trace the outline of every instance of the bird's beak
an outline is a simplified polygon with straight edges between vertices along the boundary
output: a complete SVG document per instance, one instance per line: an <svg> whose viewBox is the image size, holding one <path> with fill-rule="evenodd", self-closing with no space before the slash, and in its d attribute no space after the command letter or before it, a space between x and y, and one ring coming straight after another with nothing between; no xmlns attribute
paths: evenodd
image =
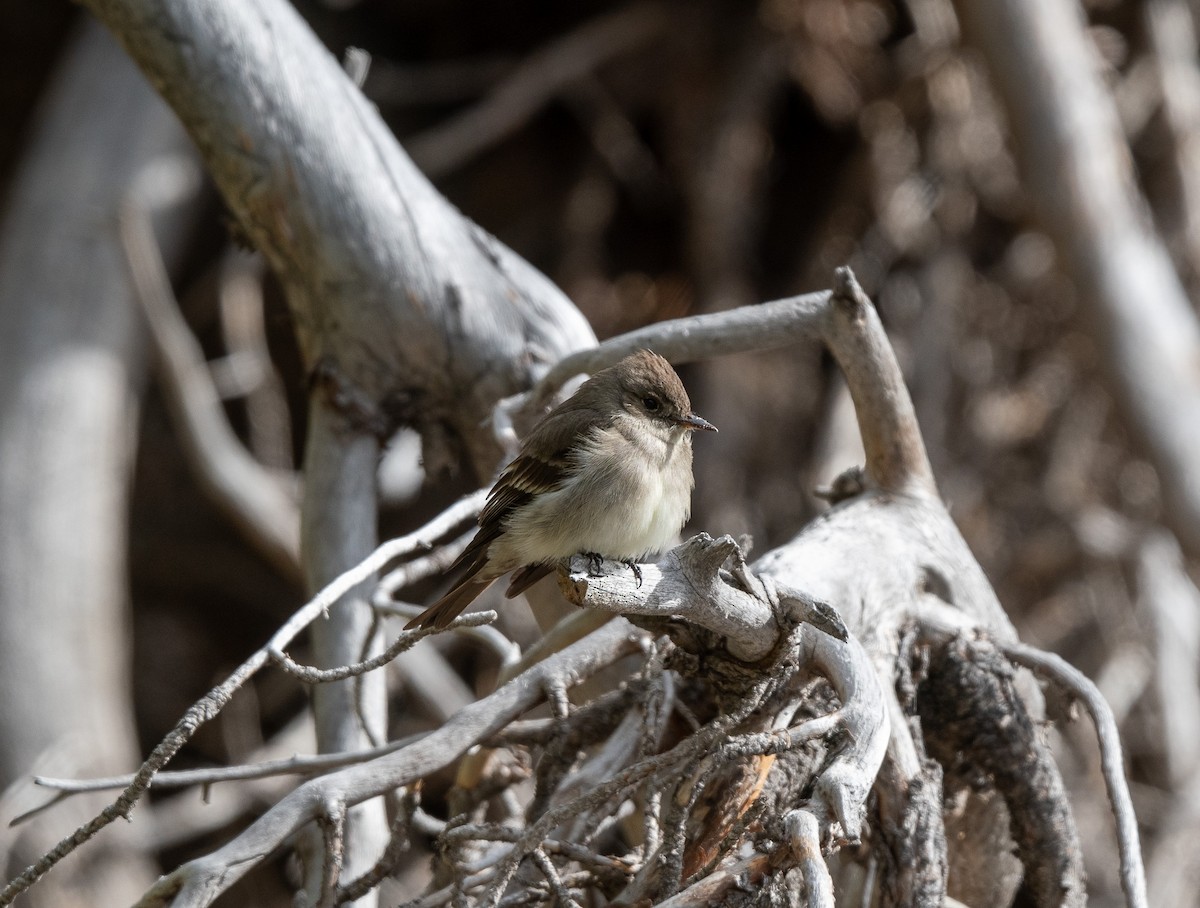
<svg viewBox="0 0 1200 908"><path fill-rule="evenodd" d="M677 422L690 430L703 430L715 432L718 431L716 427L696 414L689 414L689 415L677 418Z"/></svg>

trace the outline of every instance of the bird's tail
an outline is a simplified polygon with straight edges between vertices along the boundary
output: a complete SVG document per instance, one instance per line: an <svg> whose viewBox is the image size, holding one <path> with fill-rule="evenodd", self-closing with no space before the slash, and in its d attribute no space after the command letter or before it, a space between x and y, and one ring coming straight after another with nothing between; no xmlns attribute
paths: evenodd
<svg viewBox="0 0 1200 908"><path fill-rule="evenodd" d="M478 575L472 574L462 580L426 610L405 625L405 630L427 627L444 628L492 584L495 578L479 580Z"/></svg>

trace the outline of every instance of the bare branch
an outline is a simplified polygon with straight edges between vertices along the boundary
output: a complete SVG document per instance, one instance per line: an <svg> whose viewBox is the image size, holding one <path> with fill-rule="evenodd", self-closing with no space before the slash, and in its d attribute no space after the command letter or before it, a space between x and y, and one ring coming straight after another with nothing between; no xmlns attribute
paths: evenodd
<svg viewBox="0 0 1200 908"><path fill-rule="evenodd" d="M531 854L531 858L545 876L552 892L553 892L561 904L570 908L580 908L579 904L571 895L567 889L553 864L541 847L534 849Z"/></svg>
<svg viewBox="0 0 1200 908"><path fill-rule="evenodd" d="M777 644L780 632L767 601L739 588L720 576L719 570L737 547L733 539L727 536L714 540L706 534L700 534L668 552L657 565L640 565L640 580L622 563L606 562L601 577L591 577L588 557L576 556L569 560L569 576L564 579L560 573L560 588L572 604L618 613L653 616L685 615L688 619L726 638L731 654L749 663L762 658Z"/></svg>
<svg viewBox="0 0 1200 908"><path fill-rule="evenodd" d="M230 428L200 347L180 315L148 214L132 201L125 204L120 221L122 243L136 297L144 312L159 359L164 392L174 418L180 440L194 472L209 495L251 542L286 576L299 581L299 511L295 501L278 479L251 456Z"/></svg>
<svg viewBox="0 0 1200 908"><path fill-rule="evenodd" d="M252 764L161 772L155 775L149 787L164 790L213 785L224 782L243 781L285 775L314 775L353 764L367 761L403 748L424 737L424 733L418 733L376 747L355 752L298 756ZM40 786L70 794L124 788L132 783L134 776L129 775L89 779L63 779L35 776L33 781Z"/></svg>
<svg viewBox="0 0 1200 908"><path fill-rule="evenodd" d="M85 823L0 891L0 906L9 904L70 853L118 818L127 818L150 785L157 772L164 767L200 726L218 714L235 692L269 662L271 649L282 650L306 627L321 615L344 594L394 559L428 547L430 540L438 538L478 510L484 493L478 493L462 500L415 532L386 542L360 563L336 578L281 626L266 644L253 654L224 681L188 710L174 728L156 747L116 801L97 816Z"/></svg>
<svg viewBox="0 0 1200 908"><path fill-rule="evenodd" d="M298 679L309 684L324 684L362 675L387 664L412 647L427 636L462 627L476 627L493 622L498 618L495 611L476 611L459 617L450 625L445 628L426 627L404 632L383 652L372 658L351 664L328 669L319 669L298 664L282 651L273 649L270 654L273 661L281 668Z"/></svg>
<svg viewBox="0 0 1200 908"><path fill-rule="evenodd" d="M832 908L834 902L832 881L820 847L820 829L816 818L808 810L796 809L784 816L784 824L789 836L789 843L796 861L804 876L806 891L806 905L810 908Z"/></svg>
<svg viewBox="0 0 1200 908"><path fill-rule="evenodd" d="M757 885L770 870L770 857L762 855L755 855L725 867L721 868L677 894L659 903L658 908L703 908L720 903L727 894L736 889Z"/></svg>
<svg viewBox="0 0 1200 908"><path fill-rule="evenodd" d="M816 335L831 292L823 291L723 312L664 321L612 338L593 348L576 352L561 359L527 392L501 402L496 409L510 413L526 407L533 409L543 406L559 388L575 375L592 373L615 363L628 354L643 348L652 349L676 364L733 353L782 347Z"/></svg>
<svg viewBox="0 0 1200 908"><path fill-rule="evenodd" d="M545 364L595 340L587 321L543 275L461 215L414 166L379 115L288 2L226 3L212 0L87 0L86 5L115 33L185 124L233 215L283 281L308 369L330 361L382 422L399 406L424 438L426 470L434 475L459 463L461 445L478 476L490 475L497 456L495 441L479 428L497 399L526 387Z"/></svg>
<svg viewBox="0 0 1200 908"><path fill-rule="evenodd" d="M548 680L561 677L575 682L625 653L636 651L641 635L631 630L626 622L614 622L580 642L545 660L487 697L468 706L441 727L408 747L382 757L311 781L296 789L230 842L210 854L183 865L159 881L138 904L143 908L168 904L176 908L207 905L296 831L319 816L333 800L352 806L411 783L460 757L469 747L484 740L541 700Z"/></svg>
<svg viewBox="0 0 1200 908"><path fill-rule="evenodd" d="M1093 721L1100 749L1102 769L1117 827L1118 846L1121 860L1121 879L1127 905L1131 908L1147 908L1146 885L1137 822L1124 772L1119 733L1110 708L1093 682L1059 656L1019 642L996 642L996 646L1013 662L1058 685L1084 705ZM970 629L959 614L943 607L929 607L920 610L918 619L924 631L946 639Z"/></svg>
<svg viewBox="0 0 1200 908"><path fill-rule="evenodd" d="M316 904L316 908L335 908L335 897L337 893L337 884L341 873L345 842L347 812L344 803L334 800L327 805L326 809L318 818L318 824L321 828L324 838L324 843L321 888Z"/></svg>
<svg viewBox="0 0 1200 908"><path fill-rule="evenodd" d="M762 587L767 598L760 600L716 577L717 570L732 551L732 539L714 541L702 534L671 551L656 566L643 566L643 583L640 589L624 567L598 578L587 577L585 568L572 573L564 591L575 602L633 614L677 616L718 633L737 657L760 659L778 646L779 629L771 613L779 598L772 581ZM867 797L885 753L890 725L880 683L865 651L856 639L840 640L824 632L805 632L800 645L808 663L831 680L843 705L836 714L820 723L789 730L795 736L827 732L831 722L847 728L852 743L821 772L813 802L815 811L840 822L847 836L859 835Z"/></svg>
<svg viewBox="0 0 1200 908"><path fill-rule="evenodd" d="M857 418L867 456L866 474L875 487L889 491L936 495L936 487L913 407L894 353L874 309L847 267L837 270L834 290L715 313L661 322L610 339L596 347L565 356L539 380L531 391L502 400L493 410L493 426L502 444L514 448L513 420L519 413L539 410L566 381L581 373L592 373L641 348L652 349L675 364L744 351L774 349L806 339L823 340L841 366L855 404Z"/></svg>
<svg viewBox="0 0 1200 908"><path fill-rule="evenodd" d="M1107 704L1097 688L1088 678L1056 654L1043 651L1026 644L1013 643L1000 646L1007 657L1062 687L1084 704L1095 725L1101 756L1102 769L1117 825L1118 844L1121 860L1121 879L1127 905L1131 908L1148 908L1145 877L1137 821L1124 771L1119 732Z"/></svg>

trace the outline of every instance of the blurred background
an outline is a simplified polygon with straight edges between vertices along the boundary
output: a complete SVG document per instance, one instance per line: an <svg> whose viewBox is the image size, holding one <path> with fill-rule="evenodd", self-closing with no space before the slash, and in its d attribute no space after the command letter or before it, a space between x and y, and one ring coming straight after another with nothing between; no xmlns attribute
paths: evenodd
<svg viewBox="0 0 1200 908"><path fill-rule="evenodd" d="M601 339L657 320L740 306L830 286L833 268L849 263L878 306L907 376L942 494L1024 640L1060 653L1100 684L1120 721L1155 905L1200 905L1200 733L1198 552L1177 543L1188 535L1164 517L1163 484L1120 403L1087 289L1041 222L997 88L947 0L701 0L664 6L644 3L429 0L332 0L296 5L335 56L357 46L372 56L363 87L417 163L458 208L550 276L581 307ZM10 250L0 288L0 454L10 472L0 494L0 636L5 637L0 788L11 785L0 822L46 799L23 783L34 770L63 775L131 771L193 701L255 649L304 598L299 583L248 547L197 482L157 387L147 339L114 262L79 253L115 229L115 206L141 159L189 153L153 96L84 12L63 0L0 0L0 234ZM790 538L824 506L813 490L859 459L847 402L830 359L812 346L688 365L682 372L697 411L722 429L696 444L697 486L691 532L750 534L757 555ZM208 359L234 428L263 464L287 472L300 460L306 384L279 287L237 243L214 191L192 183L172 194L160 227L182 313ZM1200 273L1194 157L1200 144L1200 61L1196 53L1196 2L1087 1L1088 36L1126 141L1148 231L1164 245L1193 301ZM145 876L220 842L278 792L266 785L205 806L196 793L155 798L139 828L94 843L63 876L119 861ZM243 761L304 711L306 691L267 674L179 756L177 767ZM1093 905L1119 905L1114 846L1090 727L1074 725L1057 744L1083 837ZM411 528L486 477L422 477L414 439L400 433L380 473L390 503L380 528L387 536ZM8 877L74 825L69 803L6 835ZM15 401L18 376L61 362L62 350L76 351L79 380L40 401ZM49 625L67 656L50 689L20 666ZM257 873L220 904L287 904L283 884ZM496 670L469 648L446 650L468 688ZM85 761L61 758L60 742L92 724ZM111 701L108 713L72 694L72 670ZM20 619L15 602L34 598L44 610ZM515 616L512 633L530 634L530 621ZM432 718L397 716L397 730Z"/></svg>

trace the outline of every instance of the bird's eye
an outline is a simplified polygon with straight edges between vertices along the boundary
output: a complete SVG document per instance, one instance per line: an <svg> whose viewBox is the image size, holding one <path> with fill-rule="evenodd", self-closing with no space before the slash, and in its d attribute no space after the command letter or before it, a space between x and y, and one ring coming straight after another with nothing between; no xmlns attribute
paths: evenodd
<svg viewBox="0 0 1200 908"><path fill-rule="evenodd" d="M660 400L653 396L648 396L642 399L642 403L646 410L650 412L655 412L659 410L661 406Z"/></svg>

